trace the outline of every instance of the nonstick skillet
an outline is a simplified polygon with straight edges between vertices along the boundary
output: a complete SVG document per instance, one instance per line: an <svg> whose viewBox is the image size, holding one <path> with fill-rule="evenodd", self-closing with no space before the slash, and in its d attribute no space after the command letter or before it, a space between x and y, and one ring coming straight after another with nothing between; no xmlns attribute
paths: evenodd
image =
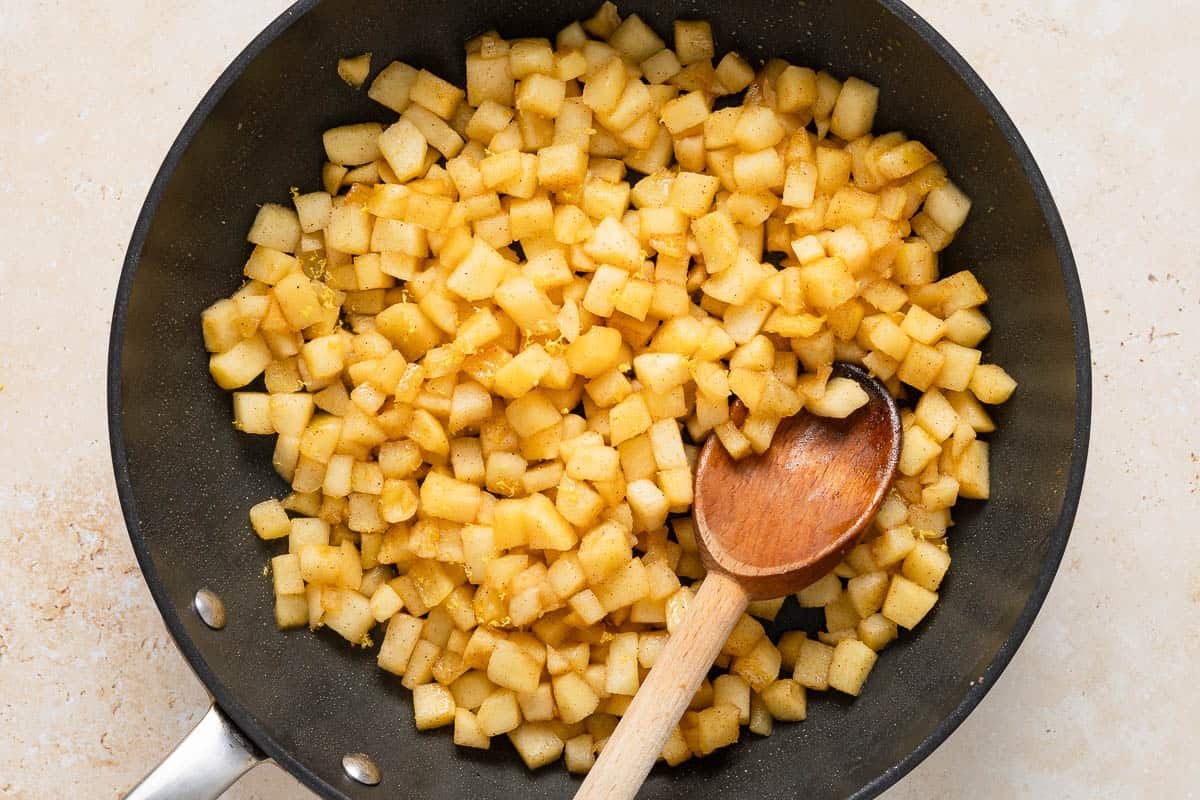
<svg viewBox="0 0 1200 800"><path fill-rule="evenodd" d="M412 728L410 695L365 652L350 648L334 634L278 633L271 614L272 586L261 572L268 552L246 524L249 505L286 490L271 469L271 442L238 434L229 423L228 397L208 377L198 321L200 310L237 287L247 246L242 239L260 201L287 202L287 187L309 184L321 165L320 132L333 125L390 115L336 78L336 58L372 50L377 66L398 57L462 84L462 42L491 27L508 36L551 36L569 21L592 14L597 0L446 3L439 0L303 0L279 17L238 56L200 103L166 156L134 229L118 290L111 337L108 388L110 436L117 483L133 547L168 629L214 699L214 709L131 798L212 798L259 759L272 758L317 793L328 798L566 798L579 784L558 767L529 773L505 741L485 752L457 750L447 732L419 733ZM972 268L991 290L986 360L1001 363L1020 381L1020 391L997 412L1001 426L992 443L992 501L960 506L950 544L955 563L939 604L921 628L884 652L868 692L858 699L812 697L809 718L672 770L657 768L643 788L643 797L867 798L890 786L941 743L980 701L1019 646L1047 592L1067 541L1083 478L1090 411L1090 359L1081 293L1068 240L1043 178L1011 120L965 61L923 20L895 0L809 0L803 3L694 0L670 4L630 0L619 5L667 33L674 17L711 19L720 51L735 48L751 59L783 58L865 78L883 89L877 129L901 129L929 144L975 204L968 225L942 257L948 269ZM223 603L225 625L210 629L194 609L201 588ZM793 608L776 625L796 624ZM381 779L374 787L352 777Z"/></svg>

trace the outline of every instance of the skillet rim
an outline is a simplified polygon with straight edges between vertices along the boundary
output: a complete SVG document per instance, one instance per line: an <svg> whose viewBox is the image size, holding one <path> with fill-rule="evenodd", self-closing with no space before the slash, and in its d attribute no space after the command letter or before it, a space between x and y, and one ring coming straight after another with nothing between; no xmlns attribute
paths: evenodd
<svg viewBox="0 0 1200 800"><path fill-rule="evenodd" d="M898 0L877 0L881 7L911 29L942 58L978 99L1013 151L1031 187L1054 245L1071 317L1076 386L1076 407L1070 462L1062 505L1034 590L981 679L968 689L960 703L909 754L853 793L852 800L869 800L895 784L948 738L983 699L1022 644L1046 598L1066 548L1081 495L1089 443L1092 400L1091 351L1081 285L1067 232L1043 175L1021 134L995 95L958 51L920 15ZM229 64L199 102L171 146L153 180L134 227L118 281L109 338L106 394L109 441L116 484L123 516L138 564L161 616L177 647L217 704L255 745L312 791L327 798L347 798L346 794L310 769L264 730L261 724L213 672L190 637L157 572L138 523L122 427L121 356L131 291L146 239L168 183L195 136L219 101L260 53L321 0L298 0L272 21Z"/></svg>

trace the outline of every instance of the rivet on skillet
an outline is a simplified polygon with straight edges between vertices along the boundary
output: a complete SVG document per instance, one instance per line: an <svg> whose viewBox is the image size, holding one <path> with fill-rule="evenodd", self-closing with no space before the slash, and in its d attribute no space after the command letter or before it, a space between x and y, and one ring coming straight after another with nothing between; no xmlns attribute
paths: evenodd
<svg viewBox="0 0 1200 800"><path fill-rule="evenodd" d="M379 784L381 780L381 774L379 768L370 757L363 753L352 753L344 756L342 760L343 769L350 778L364 785L373 786Z"/></svg>
<svg viewBox="0 0 1200 800"><path fill-rule="evenodd" d="M226 618L224 603L216 593L206 588L203 588L197 591L193 601L193 606L198 615L207 626L215 630L220 630L225 626Z"/></svg>

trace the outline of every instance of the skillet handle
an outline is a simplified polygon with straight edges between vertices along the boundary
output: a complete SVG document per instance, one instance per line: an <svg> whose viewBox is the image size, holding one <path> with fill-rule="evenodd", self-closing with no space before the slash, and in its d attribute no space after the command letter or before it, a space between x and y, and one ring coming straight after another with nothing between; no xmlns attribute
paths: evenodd
<svg viewBox="0 0 1200 800"><path fill-rule="evenodd" d="M257 749L214 704L199 722L163 761L125 796L125 800L215 800L244 773L264 759Z"/></svg>

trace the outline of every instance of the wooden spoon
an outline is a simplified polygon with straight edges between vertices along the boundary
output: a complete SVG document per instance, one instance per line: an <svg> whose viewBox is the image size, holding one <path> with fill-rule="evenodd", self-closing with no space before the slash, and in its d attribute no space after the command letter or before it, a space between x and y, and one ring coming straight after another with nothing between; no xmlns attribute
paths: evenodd
<svg viewBox="0 0 1200 800"><path fill-rule="evenodd" d="M834 568L872 519L891 484L899 456L901 425L895 403L885 388L859 367L838 363L833 375L856 380L868 394L869 402L845 419L820 418L804 412L783 421L766 453L733 462L714 435L708 439L699 457L693 510L700 553L708 573L690 604L681 628L674 632L575 796L575 800L626 800L634 797L750 600L784 596L807 586Z"/></svg>

